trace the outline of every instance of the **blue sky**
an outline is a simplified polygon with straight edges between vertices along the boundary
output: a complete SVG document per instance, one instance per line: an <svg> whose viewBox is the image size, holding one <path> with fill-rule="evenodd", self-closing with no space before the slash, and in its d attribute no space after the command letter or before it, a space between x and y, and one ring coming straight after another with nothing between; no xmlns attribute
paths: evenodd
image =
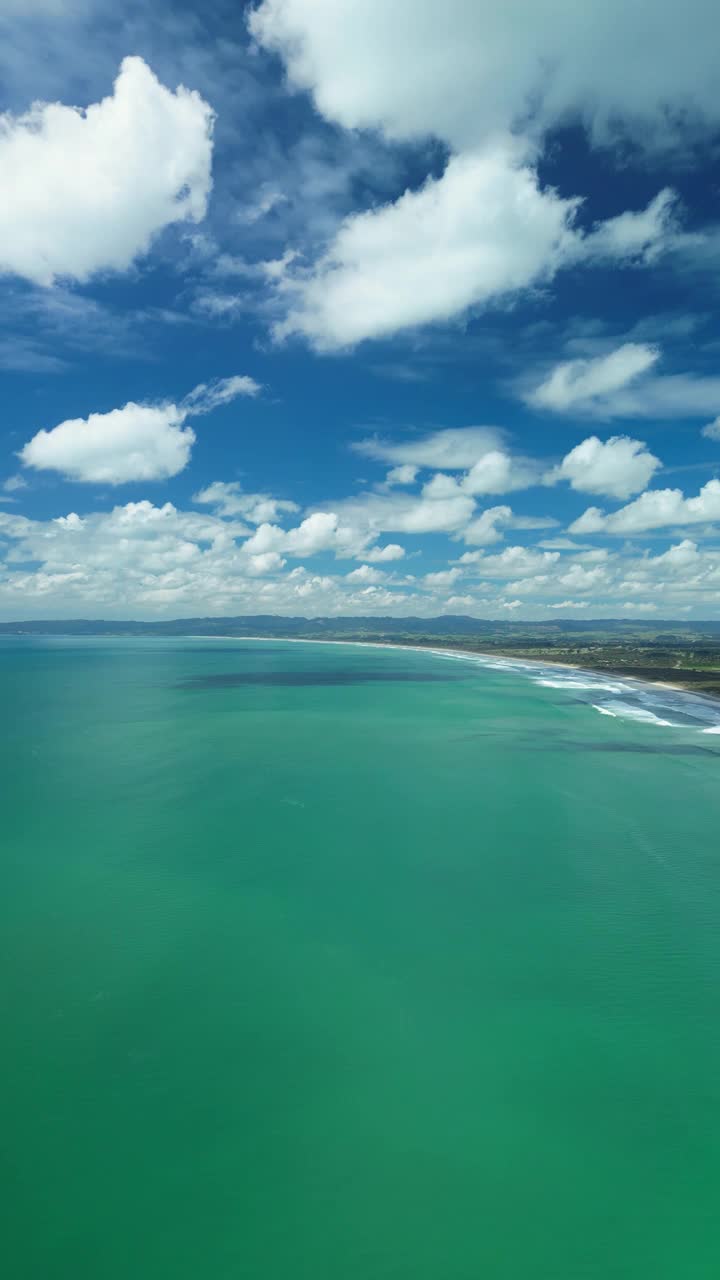
<svg viewBox="0 0 720 1280"><path fill-rule="evenodd" d="M0 465L0 617L187 617L198 614L466 614L492 618L720 617L720 337L716 320L720 258L720 105L715 80L720 18L708 0L580 6L573 0L393 0L266 0L247 8L235 0L117 5L97 0L6 0L0 15L2 205L0 209L0 368L4 387Z"/></svg>

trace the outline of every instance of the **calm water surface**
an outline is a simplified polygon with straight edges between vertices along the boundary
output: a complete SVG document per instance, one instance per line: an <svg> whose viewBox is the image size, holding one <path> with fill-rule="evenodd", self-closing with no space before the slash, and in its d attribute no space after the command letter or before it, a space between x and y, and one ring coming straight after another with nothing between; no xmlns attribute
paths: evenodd
<svg viewBox="0 0 720 1280"><path fill-rule="evenodd" d="M1 641L2 928L4 1245L8 1280L701 1280L720 1275L720 736L704 733L708 712L678 698L669 712L627 691L564 675L539 686L523 670L389 650L272 642L108 639Z"/></svg>

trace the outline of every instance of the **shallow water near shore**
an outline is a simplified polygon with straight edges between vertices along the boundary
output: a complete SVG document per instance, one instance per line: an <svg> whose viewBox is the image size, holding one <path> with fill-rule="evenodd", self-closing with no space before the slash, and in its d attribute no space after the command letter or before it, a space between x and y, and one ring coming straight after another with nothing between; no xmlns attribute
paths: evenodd
<svg viewBox="0 0 720 1280"><path fill-rule="evenodd" d="M2 896L5 1083L0 1102L6 1167L6 1270L13 1280L232 1280L439 1280L715 1279L720 1261L718 1150L720 1146L720 745L718 708L707 700L606 677L517 663L359 646L182 639L0 640L3 810Z"/></svg>

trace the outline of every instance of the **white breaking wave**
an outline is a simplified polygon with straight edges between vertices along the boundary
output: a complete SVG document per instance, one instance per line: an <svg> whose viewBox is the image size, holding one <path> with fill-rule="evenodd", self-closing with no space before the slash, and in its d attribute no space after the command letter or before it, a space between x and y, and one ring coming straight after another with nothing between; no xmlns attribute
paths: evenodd
<svg viewBox="0 0 720 1280"><path fill-rule="evenodd" d="M649 709L624 703L618 702L606 708L604 712L618 717L656 725L662 727L679 727L671 721L661 718Z"/></svg>
<svg viewBox="0 0 720 1280"><path fill-rule="evenodd" d="M289 637L243 636L243 640L299 644L328 645L352 648L371 648L389 651L398 649L471 664L489 670L525 676L536 686L599 695L613 695L606 705L592 703L590 697L577 699L604 716L653 725L720 735L720 726L717 722L717 700L670 686L654 685L632 677L612 684L602 675L564 664L546 663L537 659L525 660L464 650L454 650L407 644L397 645L390 642L312 639ZM237 636L211 637L197 636L192 639L238 640ZM663 713L659 715L649 709L648 703ZM666 719L667 714L676 715L677 719Z"/></svg>
<svg viewBox="0 0 720 1280"><path fill-rule="evenodd" d="M608 680L607 676L560 664L545 664L540 660L526 660L458 651L435 649L426 651L436 656L464 660L488 670L527 677L535 686L578 694L581 701L587 698L586 705L607 717L660 727L720 734L720 725L716 725L717 705L707 698L678 689L645 683L638 679ZM592 694L603 698L603 703L591 703ZM421 646L412 646L418 651L422 651Z"/></svg>
<svg viewBox="0 0 720 1280"><path fill-rule="evenodd" d="M553 679L549 678L540 678L533 681L537 685L544 687L560 689L569 689L592 690L619 694L626 691L626 686L608 684L592 680L587 681L570 678Z"/></svg>

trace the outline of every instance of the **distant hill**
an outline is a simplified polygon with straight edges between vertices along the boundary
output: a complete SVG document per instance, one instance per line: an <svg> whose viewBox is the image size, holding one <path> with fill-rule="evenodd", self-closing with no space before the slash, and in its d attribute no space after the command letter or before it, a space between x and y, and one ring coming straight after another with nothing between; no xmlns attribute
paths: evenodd
<svg viewBox="0 0 720 1280"><path fill-rule="evenodd" d="M694 638L720 636L720 620L704 621L641 619L555 619L531 622L477 619L462 615L446 615L432 618L359 616L310 618L273 615L247 615L234 617L186 618L158 621L84 619L15 621L0 623L0 635L61 636L178 636L201 635L356 638L415 636L432 637L505 637L512 642L537 636L547 642L565 636L615 635L620 639L643 636L662 643L687 643Z"/></svg>

